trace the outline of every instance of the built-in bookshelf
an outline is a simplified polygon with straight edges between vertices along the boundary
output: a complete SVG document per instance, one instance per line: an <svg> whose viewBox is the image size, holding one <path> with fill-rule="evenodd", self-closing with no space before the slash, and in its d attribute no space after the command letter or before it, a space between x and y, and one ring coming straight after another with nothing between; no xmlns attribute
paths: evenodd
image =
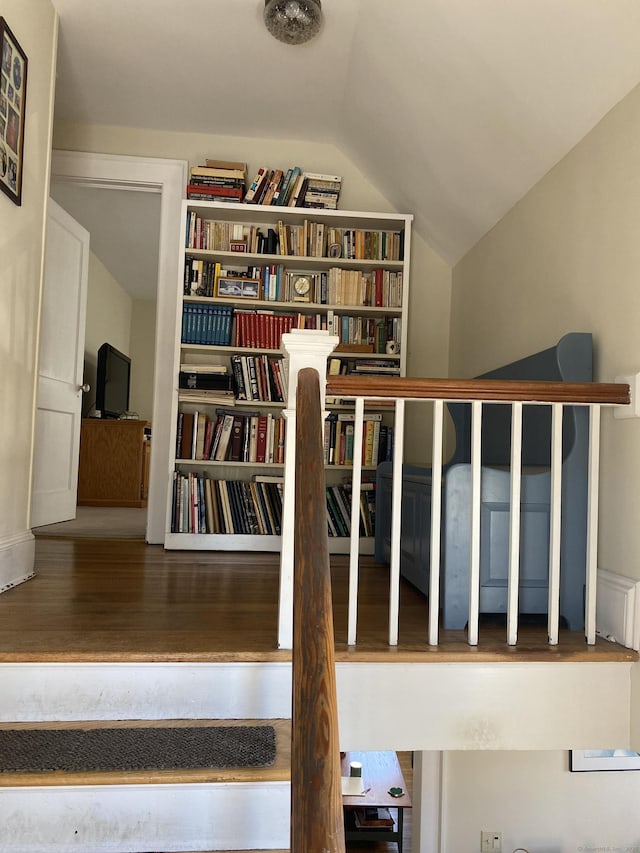
<svg viewBox="0 0 640 853"><path fill-rule="evenodd" d="M287 377L280 347L281 335L295 328L324 329L337 336L340 342L329 360L330 373L405 375L411 216L321 209L261 206L189 199L183 203L182 232L184 259L180 273L172 416L171 486L165 541L166 548L279 550L280 540L286 421L282 414L287 397ZM327 492L327 523L332 551L348 551L354 436L353 407L346 401L328 398L325 449ZM390 455L393 444L392 408L367 406L364 419L360 527L365 550L372 550L375 515L375 472L378 463Z"/></svg>

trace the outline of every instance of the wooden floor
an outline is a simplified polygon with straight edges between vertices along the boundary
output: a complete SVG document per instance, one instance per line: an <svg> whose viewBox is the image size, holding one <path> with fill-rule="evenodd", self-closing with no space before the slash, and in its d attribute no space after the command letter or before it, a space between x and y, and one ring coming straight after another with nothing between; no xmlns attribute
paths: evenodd
<svg viewBox="0 0 640 853"><path fill-rule="evenodd" d="M0 594L0 661L142 661L289 660L290 652L277 649L278 555L229 552L175 552L135 540L40 538L36 539L36 578ZM558 647L547 647L545 627L522 629L518 646L508 647L504 629L481 628L479 647L468 647L465 632L442 632L440 646L427 646L427 600L409 584L401 584L399 647L388 648L388 569L365 557L360 568L358 646L347 647L347 557L335 557L332 562L336 659L457 661L462 660L635 660L635 653L602 640L588 648L581 634L564 632Z"/></svg>

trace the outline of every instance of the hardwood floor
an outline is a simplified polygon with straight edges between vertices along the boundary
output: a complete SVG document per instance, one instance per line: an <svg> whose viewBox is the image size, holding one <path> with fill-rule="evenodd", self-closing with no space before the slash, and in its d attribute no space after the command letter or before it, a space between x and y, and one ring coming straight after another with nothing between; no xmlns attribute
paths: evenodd
<svg viewBox="0 0 640 853"><path fill-rule="evenodd" d="M170 551L135 540L36 538L36 578L0 594L0 661L102 660L107 661L288 660L290 652L277 649L277 623L279 558L277 554L225 552ZM549 648L544 628L522 628L518 646L506 646L504 629L482 628L479 647L468 647L464 632L442 632L440 646L427 646L427 607L425 598L406 582L401 583L399 646L388 648L388 569L365 557L361 562L357 646L349 647L346 642L347 608L347 557L332 559L336 660L427 660L448 662L458 660L635 660L635 653L604 641L587 648L581 634L563 632L559 647Z"/></svg>

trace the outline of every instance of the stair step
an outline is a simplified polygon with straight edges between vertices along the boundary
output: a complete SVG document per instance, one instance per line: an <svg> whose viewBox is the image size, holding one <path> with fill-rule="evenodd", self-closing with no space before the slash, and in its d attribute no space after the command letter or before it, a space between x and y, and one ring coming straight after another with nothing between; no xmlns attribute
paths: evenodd
<svg viewBox="0 0 640 853"><path fill-rule="evenodd" d="M5 723L0 726L3 730L48 730L65 728L69 729L140 728L214 726L273 725L276 737L276 757L274 763L267 767L205 768L159 770L85 771L59 771L5 772L0 774L0 787L15 787L105 785L121 785L186 784L284 782L290 781L291 740L291 721L287 719L267 720L203 720L182 719L153 721L146 720L37 723Z"/></svg>

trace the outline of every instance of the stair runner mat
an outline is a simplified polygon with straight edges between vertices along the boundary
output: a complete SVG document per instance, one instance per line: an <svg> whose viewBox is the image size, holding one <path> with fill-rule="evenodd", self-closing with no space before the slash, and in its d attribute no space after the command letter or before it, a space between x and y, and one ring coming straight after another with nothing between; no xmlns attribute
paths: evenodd
<svg viewBox="0 0 640 853"><path fill-rule="evenodd" d="M55 771L79 772L106 771L201 769L217 768L266 767L274 763L276 752L274 726L217 726L210 727L55 729L22 729L0 730L0 772L32 772Z"/></svg>

